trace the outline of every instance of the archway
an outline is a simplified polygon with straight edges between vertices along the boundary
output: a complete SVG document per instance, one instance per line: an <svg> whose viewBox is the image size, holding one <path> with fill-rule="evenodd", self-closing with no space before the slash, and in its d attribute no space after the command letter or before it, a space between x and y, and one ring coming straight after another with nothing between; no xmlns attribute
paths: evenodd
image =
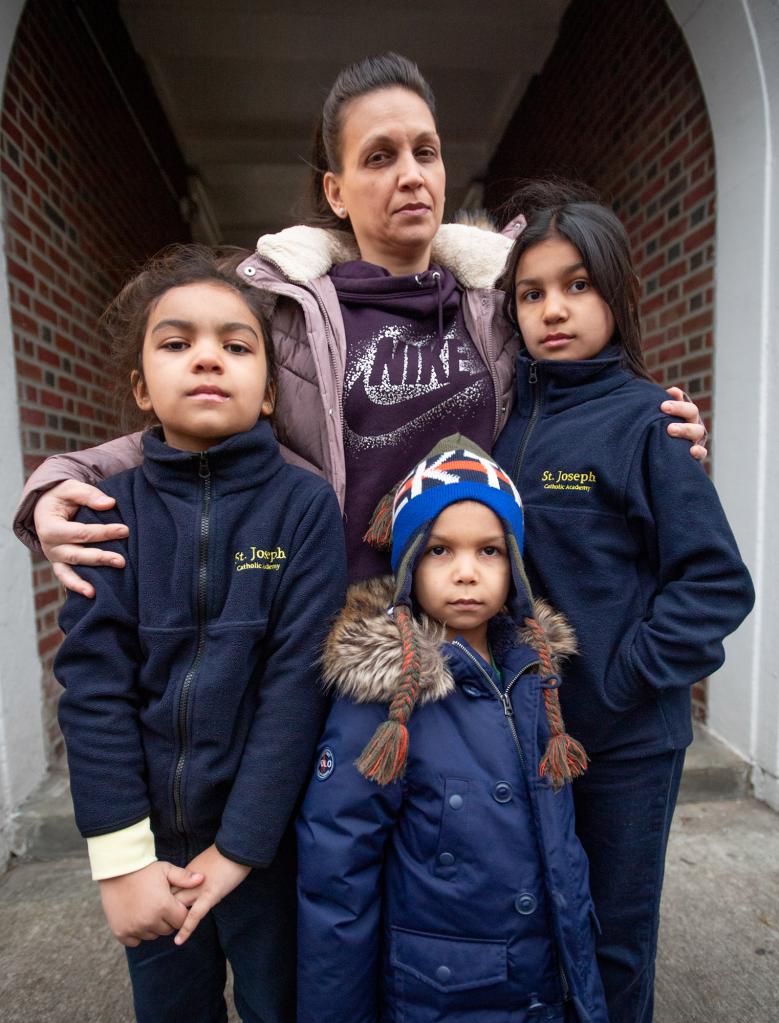
<svg viewBox="0 0 779 1023"><path fill-rule="evenodd" d="M752 762L755 793L779 810L779 691L774 638L768 631L779 607L779 581L776 577L779 536L774 511L779 493L779 480L771 471L770 418L779 396L779 363L772 335L779 313L779 296L774 285L778 260L779 216L774 199L779 181L775 157L779 93L779 23L775 5L767 0L669 0L669 5L685 35L703 87L713 131L717 163L717 253L715 323L715 406L717 422L713 467L714 478L756 585L757 609L728 644L728 661L710 690L709 726Z"/></svg>

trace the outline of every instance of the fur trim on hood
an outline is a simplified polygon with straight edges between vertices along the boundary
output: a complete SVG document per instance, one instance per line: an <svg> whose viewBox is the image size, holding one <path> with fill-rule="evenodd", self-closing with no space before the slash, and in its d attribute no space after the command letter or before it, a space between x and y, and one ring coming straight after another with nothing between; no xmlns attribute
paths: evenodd
<svg viewBox="0 0 779 1023"><path fill-rule="evenodd" d="M394 580L388 576L353 585L348 591L346 603L327 638L323 658L325 684L341 697L346 697L358 703L389 703L397 692L402 680L402 646L399 632L387 609L391 605L394 591ZM414 619L421 661L421 681L417 706L446 698L454 691L455 684L441 650L445 637L444 627L422 614ZM534 605L535 618L544 631L553 656L560 660L577 652L573 631L564 617L542 600L536 598ZM526 626L517 630L520 641L533 645L531 632Z"/></svg>
<svg viewBox="0 0 779 1023"><path fill-rule="evenodd" d="M256 250L259 257L277 266L289 281L298 284L305 284L328 273L334 265L360 258L355 238L348 232L298 225L274 234L263 235L258 240ZM497 232L470 225L458 224L445 224L440 227L433 241L431 260L450 270L461 286L467 289L491 288L502 270L513 240Z"/></svg>

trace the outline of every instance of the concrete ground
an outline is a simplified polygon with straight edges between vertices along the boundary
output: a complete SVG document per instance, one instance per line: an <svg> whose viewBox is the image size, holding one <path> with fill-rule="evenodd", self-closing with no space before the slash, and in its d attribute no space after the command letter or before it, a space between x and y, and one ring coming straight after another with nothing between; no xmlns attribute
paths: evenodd
<svg viewBox="0 0 779 1023"><path fill-rule="evenodd" d="M746 766L702 731L690 753L669 847L663 902L657 976L655 1023L777 1023L779 1019L779 816L747 795ZM28 847L25 855L0 880L0 1019L5 1023L131 1023L133 1015L123 952L107 931L80 842L70 820L65 777L55 777L22 814L20 842Z"/></svg>

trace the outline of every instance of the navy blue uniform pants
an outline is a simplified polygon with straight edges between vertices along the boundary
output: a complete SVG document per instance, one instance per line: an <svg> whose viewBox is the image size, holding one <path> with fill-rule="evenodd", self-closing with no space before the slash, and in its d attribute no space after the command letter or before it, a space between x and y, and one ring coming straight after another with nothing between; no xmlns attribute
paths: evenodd
<svg viewBox="0 0 779 1023"><path fill-rule="evenodd" d="M267 870L252 870L245 880L203 919L187 942L181 948L173 944L174 933L126 950L138 1023L227 1023L225 999L226 961L233 970L235 1004L243 1023L294 1023L295 990L295 858L291 850L287 856L282 852ZM185 864L188 858L167 857L170 861Z"/></svg>
<svg viewBox="0 0 779 1023"><path fill-rule="evenodd" d="M659 910L668 837L686 751L676 750L656 756L626 760L592 758L585 775L573 784L577 834L589 858L592 896L602 930L597 942L598 961L606 993L610 1023L651 1023L652 1015Z"/></svg>

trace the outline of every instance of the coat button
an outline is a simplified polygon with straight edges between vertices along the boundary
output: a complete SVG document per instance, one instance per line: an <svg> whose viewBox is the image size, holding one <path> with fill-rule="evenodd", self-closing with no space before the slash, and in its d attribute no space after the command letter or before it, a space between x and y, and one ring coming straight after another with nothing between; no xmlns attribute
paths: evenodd
<svg viewBox="0 0 779 1023"><path fill-rule="evenodd" d="M244 272L246 276L253 277L256 273L256 268L250 265L244 268Z"/></svg>
<svg viewBox="0 0 779 1023"><path fill-rule="evenodd" d="M511 785L506 782L497 782L493 789L493 798L500 803L506 803L512 800L513 793Z"/></svg>
<svg viewBox="0 0 779 1023"><path fill-rule="evenodd" d="M463 797L459 794L455 793L449 797L449 806L454 810L458 810L462 808L463 804Z"/></svg>
<svg viewBox="0 0 779 1023"><path fill-rule="evenodd" d="M451 979L451 969L443 964L436 969L435 974L436 979L441 983L445 983Z"/></svg>
<svg viewBox="0 0 779 1023"><path fill-rule="evenodd" d="M531 894L526 892L521 894L514 899L514 907L517 913L521 915L530 915L535 911L537 903L536 898Z"/></svg>
<svg viewBox="0 0 779 1023"><path fill-rule="evenodd" d="M450 866L454 864L455 858L453 854L449 852L441 852L438 857L438 862L443 866Z"/></svg>

